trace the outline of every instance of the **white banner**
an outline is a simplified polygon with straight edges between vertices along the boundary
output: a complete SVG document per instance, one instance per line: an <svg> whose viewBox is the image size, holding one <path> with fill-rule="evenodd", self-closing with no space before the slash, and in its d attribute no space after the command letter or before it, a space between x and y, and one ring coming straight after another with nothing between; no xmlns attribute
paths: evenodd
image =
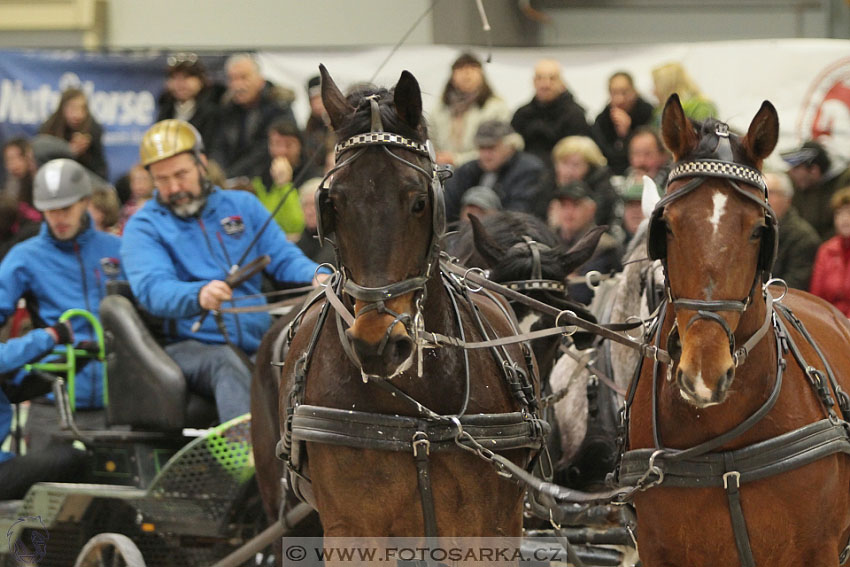
<svg viewBox="0 0 850 567"><path fill-rule="evenodd" d="M485 72L492 87L514 109L529 101L533 95L532 79L534 63L541 58L554 58L562 63L565 82L586 111L590 123L608 102L607 79L615 71L624 70L632 74L638 90L646 100L654 102L651 68L672 61L681 62L707 97L715 101L722 119L739 131L745 131L763 100L770 100L779 112L781 130L778 151L790 149L807 139L818 137L836 158L836 167L850 163L850 40L783 39L619 46L586 48L522 49L501 48L492 50L492 62L485 65ZM266 77L276 83L294 88L299 95L294 109L302 124L308 113L305 85L310 76L318 74L318 64L323 62L343 90L355 82L369 81L390 52L390 47L286 52L259 52L259 60ZM373 82L380 85L393 86L402 70L409 69L421 83L425 111L432 109L449 76L451 64L462 49L446 46L404 46L393 55ZM487 56L485 48L475 48L475 52L483 59ZM775 154L772 158L773 165L782 167Z"/></svg>

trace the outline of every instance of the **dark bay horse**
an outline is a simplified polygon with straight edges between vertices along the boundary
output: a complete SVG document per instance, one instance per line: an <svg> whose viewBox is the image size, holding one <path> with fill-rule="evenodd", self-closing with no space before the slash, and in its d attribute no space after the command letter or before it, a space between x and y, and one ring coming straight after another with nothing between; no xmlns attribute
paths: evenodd
<svg viewBox="0 0 850 567"><path fill-rule="evenodd" d="M595 227L568 250L544 221L530 214L513 211L500 211L480 217L471 216L469 222L462 223L457 231L447 236L444 242L446 252L457 259L462 265L488 270L488 279L503 284L532 298L557 308L570 310L583 319L591 321L595 320L585 306L570 299L567 292L567 278L591 257L606 227ZM544 381L549 374L562 337L557 335L537 340L532 343L540 375ZM554 318L533 311L526 305L514 302L513 307L523 331L556 326ZM586 333L579 332L573 339L586 342L589 338Z"/></svg>
<svg viewBox="0 0 850 567"><path fill-rule="evenodd" d="M445 227L442 188L427 137L418 82L406 71L392 90L364 87L344 97L322 65L322 99L339 140L336 165L317 199L321 234L336 247L340 268L320 297L297 317L282 371L279 408L282 457L287 463L291 487L318 510L326 537L438 536L517 536L521 535L523 489L497 475L492 465L475 454L476 443L486 442L523 467L542 445L544 425L534 415L539 392L529 350L520 344L466 350L456 345L515 335L515 321L506 302L483 293L470 293L461 278L444 274L439 267L439 238ZM515 435L508 439L491 432L510 429Z"/></svg>
<svg viewBox="0 0 850 567"><path fill-rule="evenodd" d="M846 423L850 407L845 391L850 385L850 325L846 318L825 302L804 292L765 285L775 256L776 220L766 200L760 168L777 143L778 113L765 101L742 138L729 132L725 124L711 119L699 124L688 121L675 94L666 103L662 117L663 140L676 159L665 195L651 216L649 255L665 261L669 301L654 338L674 359L670 368L646 358L629 407L628 448L620 469L620 482L645 488L635 496L640 557L646 567L761 565L768 566L837 566L846 557L850 526L850 464Z"/></svg>

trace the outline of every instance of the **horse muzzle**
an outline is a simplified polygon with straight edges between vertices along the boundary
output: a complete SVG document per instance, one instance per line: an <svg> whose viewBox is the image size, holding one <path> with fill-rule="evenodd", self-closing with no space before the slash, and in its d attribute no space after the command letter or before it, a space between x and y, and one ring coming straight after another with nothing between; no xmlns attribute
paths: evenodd
<svg viewBox="0 0 850 567"><path fill-rule="evenodd" d="M414 340L405 333L390 333L383 339L376 343L357 338L350 329L346 331L346 335L360 364L362 373L367 377L389 379L409 368L412 362L414 350Z"/></svg>

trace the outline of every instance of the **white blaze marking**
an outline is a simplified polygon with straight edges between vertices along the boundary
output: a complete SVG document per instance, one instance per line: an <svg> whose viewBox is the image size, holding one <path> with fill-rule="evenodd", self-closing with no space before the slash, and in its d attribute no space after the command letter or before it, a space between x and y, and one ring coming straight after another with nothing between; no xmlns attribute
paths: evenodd
<svg viewBox="0 0 850 567"><path fill-rule="evenodd" d="M717 234L720 219L725 211L725 208L727 200L727 196L718 191L713 194L712 200L714 207L712 215L709 220L713 227L715 236Z"/></svg>
<svg viewBox="0 0 850 567"><path fill-rule="evenodd" d="M713 392L706 386L700 371L697 375L694 380L694 386L695 394L703 400L711 400Z"/></svg>

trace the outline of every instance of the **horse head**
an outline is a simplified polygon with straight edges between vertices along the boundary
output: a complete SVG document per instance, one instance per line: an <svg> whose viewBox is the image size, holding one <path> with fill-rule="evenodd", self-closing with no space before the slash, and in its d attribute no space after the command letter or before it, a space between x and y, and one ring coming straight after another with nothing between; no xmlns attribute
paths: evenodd
<svg viewBox="0 0 850 567"><path fill-rule="evenodd" d="M766 200L766 191L760 171L763 161L776 146L779 125L776 110L768 101L764 102L743 137L730 133L726 124L712 119L699 123L687 120L677 95L672 95L664 107L662 118L662 137L677 162L670 176L665 197L657 205L650 221L649 255L665 262L669 298L675 311L675 324L666 344L672 353L681 344L676 380L682 396L694 406L704 407L724 402L734 377L736 364L735 334L752 332L761 322L756 315L749 316L744 329L742 323L748 309L754 306L764 314L761 284L769 275L775 255L776 237L776 219Z"/></svg>
<svg viewBox="0 0 850 567"><path fill-rule="evenodd" d="M354 299L355 322L345 332L364 377L389 378L410 367L414 353L414 326L420 312L427 281L437 270L437 239L445 224L440 181L436 177L423 117L420 87L414 76L405 70L392 91L365 85L345 97L322 65L322 99L339 142L336 147L336 165L331 172L329 185L316 193L321 238L333 234L346 294Z"/></svg>

